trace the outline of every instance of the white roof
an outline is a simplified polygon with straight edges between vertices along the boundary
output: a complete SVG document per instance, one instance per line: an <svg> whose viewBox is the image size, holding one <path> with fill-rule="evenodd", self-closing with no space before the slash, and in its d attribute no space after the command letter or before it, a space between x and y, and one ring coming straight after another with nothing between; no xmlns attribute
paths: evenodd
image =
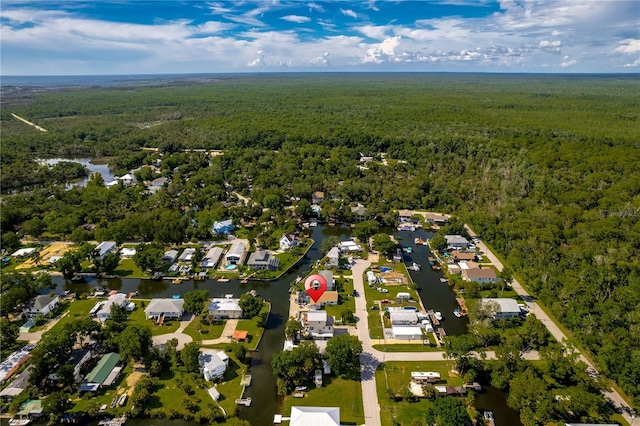
<svg viewBox="0 0 640 426"><path fill-rule="evenodd" d="M512 312L520 313L520 308L516 300L509 298L483 298L481 303L491 302L495 302L499 305L501 313L509 312L514 313Z"/></svg>
<svg viewBox="0 0 640 426"><path fill-rule="evenodd" d="M436 372L411 372L411 377L414 378L440 378L440 373Z"/></svg>
<svg viewBox="0 0 640 426"><path fill-rule="evenodd" d="M120 250L120 254L123 256L134 256L136 253L136 249L134 248L123 248Z"/></svg>
<svg viewBox="0 0 640 426"><path fill-rule="evenodd" d="M347 241L344 241L339 244L339 249L343 251L361 251L362 249L360 245L351 240Z"/></svg>
<svg viewBox="0 0 640 426"><path fill-rule="evenodd" d="M422 334L422 330L420 327L410 326L393 326L392 331L394 335L411 336L416 335L421 336Z"/></svg>
<svg viewBox="0 0 640 426"><path fill-rule="evenodd" d="M220 247L213 247L208 251L204 257L206 259L210 259L213 263L217 263L217 262L220 258L224 250Z"/></svg>
<svg viewBox="0 0 640 426"><path fill-rule="evenodd" d="M116 242L114 241L104 241L99 244L96 248L96 249L99 253L100 256L104 256L106 254L116 246Z"/></svg>
<svg viewBox="0 0 640 426"><path fill-rule="evenodd" d="M245 242L241 241L235 241L231 246L228 252L227 253L226 258L233 257L241 258L246 250Z"/></svg>
<svg viewBox="0 0 640 426"><path fill-rule="evenodd" d="M219 352L224 353L223 351L214 350L210 349L202 349L199 356L199 360L200 366L204 369L208 370L209 372L213 372L222 367L226 369L226 365L223 359L220 357ZM225 356L228 360L228 358L225 354Z"/></svg>
<svg viewBox="0 0 640 426"><path fill-rule="evenodd" d="M118 293L111 295L108 299L100 308L96 313L96 316L100 317L101 315L105 315L110 316L111 308L113 304L123 307L127 304L126 297L125 293Z"/></svg>
<svg viewBox="0 0 640 426"><path fill-rule="evenodd" d="M184 299L174 299L159 298L155 299L152 299L145 310L145 314L160 312L165 313L170 312L174 312L178 313L183 310Z"/></svg>
<svg viewBox="0 0 640 426"><path fill-rule="evenodd" d="M325 311L309 311L307 314L307 321L324 322L328 321L327 320L327 312Z"/></svg>
<svg viewBox="0 0 640 426"><path fill-rule="evenodd" d="M469 242L467 239L460 235L445 235L445 239L447 240L448 244L469 244Z"/></svg>
<svg viewBox="0 0 640 426"><path fill-rule="evenodd" d="M180 256L179 259L183 261L190 261L193 255L196 251L196 249L194 248L186 248Z"/></svg>
<svg viewBox="0 0 640 426"><path fill-rule="evenodd" d="M236 298L213 298L209 304L208 311L242 311L239 305L240 299Z"/></svg>
<svg viewBox="0 0 640 426"><path fill-rule="evenodd" d="M209 395L211 396L214 401L218 401L220 394L217 390L216 388L210 388L208 391Z"/></svg>
<svg viewBox="0 0 640 426"><path fill-rule="evenodd" d="M327 257L332 258L338 258L340 255L340 251L338 247L334 247L327 253Z"/></svg>
<svg viewBox="0 0 640 426"><path fill-rule="evenodd" d="M20 257L29 255L34 252L35 252L36 248L22 248L13 253L12 256L16 257Z"/></svg>
<svg viewBox="0 0 640 426"><path fill-rule="evenodd" d="M416 311L403 310L401 311L396 311L390 312L390 318L392 322L397 321L412 321L417 322L418 317Z"/></svg>
<svg viewBox="0 0 640 426"><path fill-rule="evenodd" d="M311 407L293 406L291 409L291 413L290 426L340 426L340 411L339 407Z"/></svg>

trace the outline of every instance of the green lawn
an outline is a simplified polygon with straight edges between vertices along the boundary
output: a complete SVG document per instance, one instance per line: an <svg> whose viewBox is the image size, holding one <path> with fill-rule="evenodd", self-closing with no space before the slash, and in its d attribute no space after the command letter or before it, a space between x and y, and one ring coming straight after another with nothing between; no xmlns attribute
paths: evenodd
<svg viewBox="0 0 640 426"><path fill-rule="evenodd" d="M462 379L450 376L449 372L453 364L453 361L434 361L430 362L388 362L381 365L376 372L376 385L381 414L381 421L383 426L390 426L394 424L411 425L415 419L423 419L427 410L432 403L425 398L413 403L403 401L396 402L387 396L387 389L391 389L395 394L404 386L409 386L412 371L432 371L440 373L442 380L440 384L450 386L457 386L462 385Z"/></svg>
<svg viewBox="0 0 640 426"><path fill-rule="evenodd" d="M167 320L161 325L156 325L154 321L147 319L144 310L149 301L135 300L136 307L135 310L129 315L129 323L135 323L150 327L153 336L176 332L175 331L179 328L180 321L176 319Z"/></svg>
<svg viewBox="0 0 640 426"><path fill-rule="evenodd" d="M248 338L246 343L247 349L252 350L256 350L256 349L264 331L264 328L258 325L261 320L260 315L270 312L271 306L270 302L265 302L259 316L257 316L251 319L247 319L239 320L236 330L244 330L248 331Z"/></svg>
<svg viewBox="0 0 640 426"><path fill-rule="evenodd" d="M58 330L62 328L66 324L71 323L78 320L89 318L89 312L95 305L99 300L94 298L82 300L74 300L72 299L66 311L66 315L56 324L51 328Z"/></svg>
<svg viewBox="0 0 640 426"><path fill-rule="evenodd" d="M144 273L136 264L133 259L122 259L119 264L117 269L113 273L121 277L134 278L147 278L148 274Z"/></svg>
<svg viewBox="0 0 640 426"><path fill-rule="evenodd" d="M128 403L123 407L110 408L110 405L114 396L119 388L121 387L125 389L129 386L126 385L126 377L132 372L132 368L130 364L127 364L114 384L106 389L101 390L94 396L89 393L84 393L79 397L77 393L70 395L74 403L72 410L72 412L84 412L89 404L96 400L99 406L107 405L107 410L102 414L110 416L120 416L127 413L125 412L131 407L127 407Z"/></svg>
<svg viewBox="0 0 640 426"><path fill-rule="evenodd" d="M365 424L364 412L362 400L361 385L359 381L346 380L339 378L328 378L325 376L322 388L311 389L304 398L299 398L287 397L285 401L283 414L289 416L292 406L309 406L340 407L340 412L341 424L346 425L360 425Z"/></svg>
<svg viewBox="0 0 640 426"><path fill-rule="evenodd" d="M373 345L374 348L383 352L435 352L442 351L442 348L438 348L435 343L432 333L428 333L424 338L428 338L431 344L430 345L414 344L389 344Z"/></svg>
<svg viewBox="0 0 640 426"><path fill-rule="evenodd" d="M184 331L184 333L192 337L194 342L200 342L203 340L215 339L221 337L225 324L224 320L215 322L211 325L208 324L204 317L201 316L194 319L187 327Z"/></svg>
<svg viewBox="0 0 640 426"><path fill-rule="evenodd" d="M315 240L308 238L293 250L290 250L283 253L279 253L275 255L279 260L279 265L276 271L269 271L265 270L256 272L254 277L262 279L277 279L289 269L300 261L313 244Z"/></svg>
<svg viewBox="0 0 640 426"><path fill-rule="evenodd" d="M332 315L336 318L337 324L341 324L341 313L346 309L350 309L355 315L355 300L353 296L353 281L350 279L342 279L342 290L339 294L339 298L343 302L337 305L326 305L325 310L327 311L328 315ZM338 275L335 279L341 279Z"/></svg>
<svg viewBox="0 0 640 426"><path fill-rule="evenodd" d="M242 390L240 384L243 373L251 374L248 370L248 366L238 361L232 354L227 352L229 356L229 366L225 372L224 376L217 386L217 390L221 395L219 402L220 406L225 410L228 416L233 415L236 409L235 399L240 397Z"/></svg>

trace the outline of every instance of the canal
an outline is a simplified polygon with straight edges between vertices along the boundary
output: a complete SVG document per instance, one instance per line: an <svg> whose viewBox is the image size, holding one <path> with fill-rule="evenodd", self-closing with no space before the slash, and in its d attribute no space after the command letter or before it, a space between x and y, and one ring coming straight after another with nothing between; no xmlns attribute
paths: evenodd
<svg viewBox="0 0 640 426"><path fill-rule="evenodd" d="M253 425L263 425L272 424L274 414L281 413L282 401L278 398L276 382L271 369L271 360L274 354L282 350L284 342L284 325L288 319L289 297L288 289L297 276L307 274L315 262L321 258L320 243L329 236L335 235L345 239L351 234L350 228L321 226L312 229L312 238L316 241L303 260L277 280L269 282L251 281L245 285L236 279L224 284L216 281L185 281L179 285L173 285L169 280L159 281L139 279L91 279L84 283L72 283L60 277L52 278L59 290L79 291L85 293L98 286L123 292L139 291L141 298L168 297L197 289L207 289L212 298L228 294L238 296L253 289L273 306L267 322L264 334L256 352L252 353L250 370L253 377L252 385L246 390L245 395L252 398L252 406L239 408L239 417L248 421ZM410 271L424 305L428 309L442 312L445 318L443 325L448 335L458 335L466 333L468 319L455 317L452 312L457 306L455 295L447 284L440 282L443 273L431 269L428 262L429 252L428 246L415 244L415 238L426 239L432 237L432 233L422 230L412 232L402 231L394 234L403 248L412 247L412 253L405 253L405 262L410 265L413 261L423 266L420 271ZM478 396L478 406L494 411L496 418L512 418L512 413L505 417L501 414L507 410L504 394L496 390ZM194 426L198 423L179 420L157 419L132 419L126 424L136 426ZM519 425L519 420L511 423L497 422L498 426L510 424Z"/></svg>

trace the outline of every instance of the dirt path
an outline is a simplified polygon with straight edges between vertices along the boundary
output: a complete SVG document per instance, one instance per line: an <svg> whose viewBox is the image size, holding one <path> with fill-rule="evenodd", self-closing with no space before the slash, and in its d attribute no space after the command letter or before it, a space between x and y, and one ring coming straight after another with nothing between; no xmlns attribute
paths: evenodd
<svg viewBox="0 0 640 426"><path fill-rule="evenodd" d="M12 116L17 119L29 125L42 132L47 132L49 131L45 129L40 126L25 119L16 115L17 114L11 113Z"/></svg>

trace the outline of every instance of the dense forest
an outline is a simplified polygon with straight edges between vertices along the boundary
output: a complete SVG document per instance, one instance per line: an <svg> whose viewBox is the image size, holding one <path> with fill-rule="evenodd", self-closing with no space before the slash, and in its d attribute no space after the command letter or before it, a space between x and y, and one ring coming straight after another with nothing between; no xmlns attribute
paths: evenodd
<svg viewBox="0 0 640 426"><path fill-rule="evenodd" d="M155 165L171 181L164 190L150 195L143 186L106 188L96 179L83 189L54 185L2 199L2 247L13 246L23 234L57 236L80 241L102 239L178 242L205 237L212 222L231 215L237 222L259 219L263 206L284 214L275 216L280 227L288 227L283 205L311 200L312 191L324 191L323 214L335 220L354 220L350 208L359 203L381 224L393 223L395 208L419 208L453 213L462 218L504 257L517 276L592 353L603 373L614 378L640 405L640 80L634 76L426 75L399 74L327 75L273 75L222 77L208 83L116 88L69 89L39 93L22 90L3 96L1 180L4 189L30 184L41 166L32 159L63 156L109 156L119 175L139 166L145 175ZM12 112L49 130L42 133L11 117ZM184 152L192 148L224 150L224 155L211 157L201 152ZM236 205L234 191L253 200L256 206ZM141 151L142 147L159 148L158 152ZM364 164L361 156L375 157Z"/></svg>

